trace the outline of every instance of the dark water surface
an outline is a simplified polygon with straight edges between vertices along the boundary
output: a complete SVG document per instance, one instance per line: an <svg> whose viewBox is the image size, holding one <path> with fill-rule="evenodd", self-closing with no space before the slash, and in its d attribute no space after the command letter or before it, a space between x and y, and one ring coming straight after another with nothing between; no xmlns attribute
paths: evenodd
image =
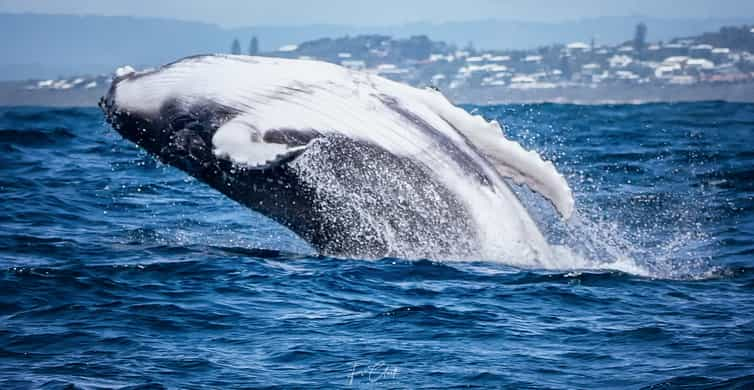
<svg viewBox="0 0 754 390"><path fill-rule="evenodd" d="M507 135L543 153L566 174L575 191L579 213L572 226L565 229L537 199L528 200L548 236L612 270L562 270L520 269L489 261L467 262L337 259L314 256L306 244L273 223L232 202L175 169L159 164L106 128L98 109L0 108L0 388L184 388L298 387L303 388L448 388L452 387L635 388L753 388L754 376L754 104L700 103L670 105L608 106L545 105L470 107L466 109L503 121Z"/></svg>

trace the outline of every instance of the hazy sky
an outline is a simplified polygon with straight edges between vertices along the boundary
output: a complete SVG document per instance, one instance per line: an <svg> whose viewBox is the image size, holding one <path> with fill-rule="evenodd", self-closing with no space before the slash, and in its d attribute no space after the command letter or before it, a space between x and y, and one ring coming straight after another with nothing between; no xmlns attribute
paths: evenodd
<svg viewBox="0 0 754 390"><path fill-rule="evenodd" d="M327 0L323 1L291 0L50 0L0 0L0 12L26 12L49 13L124 15L161 17L210 22L227 26L320 24L375 25L398 24L420 21L436 22L488 19L505 19L551 21L603 16L625 16L636 15L662 17L697 18L714 17L745 17L754 16L754 0L453 0Z"/></svg>

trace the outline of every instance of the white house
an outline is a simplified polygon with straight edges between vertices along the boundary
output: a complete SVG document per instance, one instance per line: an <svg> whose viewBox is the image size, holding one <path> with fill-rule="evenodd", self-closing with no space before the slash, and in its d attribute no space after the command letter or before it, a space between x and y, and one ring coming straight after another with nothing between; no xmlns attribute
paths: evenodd
<svg viewBox="0 0 754 390"><path fill-rule="evenodd" d="M631 64L633 61L632 57L625 55L615 55L608 59L608 60L610 68L624 68Z"/></svg>
<svg viewBox="0 0 754 390"><path fill-rule="evenodd" d="M680 64L676 63L671 64L665 64L658 66L655 70L655 77L659 79L668 79L680 72L682 68Z"/></svg>
<svg viewBox="0 0 754 390"><path fill-rule="evenodd" d="M589 51L591 47L587 44L583 42L573 42L566 45L566 49L570 51Z"/></svg>
<svg viewBox="0 0 754 390"><path fill-rule="evenodd" d="M686 61L686 68L688 69L703 70L707 70L714 69L715 65L712 61L706 59L698 58L691 58Z"/></svg>
<svg viewBox="0 0 754 390"><path fill-rule="evenodd" d="M298 45L294 44L290 44L286 45L279 47L278 51L283 52L290 52L295 51L298 49Z"/></svg>

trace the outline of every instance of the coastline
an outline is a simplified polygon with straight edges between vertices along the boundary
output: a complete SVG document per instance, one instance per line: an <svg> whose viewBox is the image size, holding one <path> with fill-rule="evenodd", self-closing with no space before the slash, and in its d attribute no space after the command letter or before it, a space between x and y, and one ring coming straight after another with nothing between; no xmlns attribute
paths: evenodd
<svg viewBox="0 0 754 390"><path fill-rule="evenodd" d="M457 103L462 104L524 104L553 103L583 105L627 104L695 102L704 101L723 101L735 103L754 103L754 81L748 83L676 85L637 85L631 84L617 85L578 86L552 88L548 89L518 89L502 87L478 88L457 91L445 92L447 96Z"/></svg>
<svg viewBox="0 0 754 390"><path fill-rule="evenodd" d="M99 100L106 92L108 87L104 86L94 88L86 89L77 88L64 90L48 89L27 89L28 82L22 82L14 81L12 82L0 82L0 107L21 107L25 106L44 107L96 107Z"/></svg>

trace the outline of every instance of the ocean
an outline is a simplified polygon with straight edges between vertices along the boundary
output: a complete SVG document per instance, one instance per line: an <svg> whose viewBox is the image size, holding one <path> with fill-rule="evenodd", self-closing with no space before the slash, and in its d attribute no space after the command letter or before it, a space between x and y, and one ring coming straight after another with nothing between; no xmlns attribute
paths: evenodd
<svg viewBox="0 0 754 390"><path fill-rule="evenodd" d="M340 259L316 255L307 244L275 223L243 207L174 168L161 164L107 127L99 109L1 108L0 116L0 388L158 389L163 388L628 388L754 388L754 104L707 102L680 104L464 106L468 111L502 122L506 136L542 153L566 176L575 194L577 215L567 225L558 219L546 202L526 189L516 189L551 242L576 254L589 266L575 269L569 259L553 269L514 268L501 259L438 261L431 259Z"/></svg>

